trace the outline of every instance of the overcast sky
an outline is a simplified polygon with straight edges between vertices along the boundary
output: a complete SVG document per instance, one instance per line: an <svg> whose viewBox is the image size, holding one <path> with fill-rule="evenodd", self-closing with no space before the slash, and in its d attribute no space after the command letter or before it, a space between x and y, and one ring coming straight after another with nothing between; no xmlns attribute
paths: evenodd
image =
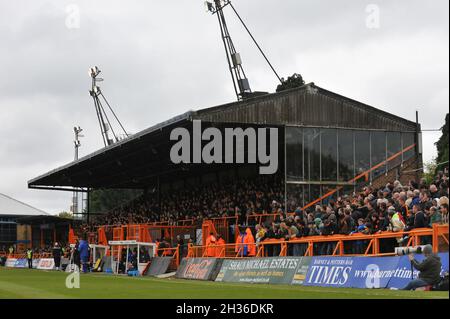
<svg viewBox="0 0 450 319"><path fill-rule="evenodd" d="M206 13L202 0L94 0L78 1L0 0L0 192L11 196L50 213L69 210L71 194L62 192L27 190L28 180L73 160L73 125L79 125L85 130L80 155L87 155L103 146L92 100L88 92L90 85L88 67L98 64L106 81L100 85L128 131L134 133L184 112L233 101L235 97L227 67L216 18ZM338 0L234 0L234 4L282 76L300 72L306 81L411 120L415 120L415 110L419 109L421 126L426 129L441 128L449 101L449 33L448 0ZM231 34L240 53L253 90L273 92L277 84L276 79L229 8L226 12ZM433 143L441 136L437 133L424 133L424 159L428 161L437 154Z"/></svg>

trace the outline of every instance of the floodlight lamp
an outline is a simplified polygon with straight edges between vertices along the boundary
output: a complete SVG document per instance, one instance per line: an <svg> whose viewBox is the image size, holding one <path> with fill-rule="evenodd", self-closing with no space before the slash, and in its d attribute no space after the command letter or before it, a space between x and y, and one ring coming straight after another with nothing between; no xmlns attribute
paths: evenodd
<svg viewBox="0 0 450 319"><path fill-rule="evenodd" d="M215 9L213 3L208 1L205 1L205 5L206 9L207 12L211 12L214 13Z"/></svg>

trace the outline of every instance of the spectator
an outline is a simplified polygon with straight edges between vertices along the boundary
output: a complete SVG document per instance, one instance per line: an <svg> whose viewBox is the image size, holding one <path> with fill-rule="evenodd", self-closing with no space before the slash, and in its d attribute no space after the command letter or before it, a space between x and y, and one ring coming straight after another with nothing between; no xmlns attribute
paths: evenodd
<svg viewBox="0 0 450 319"><path fill-rule="evenodd" d="M447 203L443 203L440 208L440 212L442 216L442 223L444 224L448 224L449 222L448 205Z"/></svg>
<svg viewBox="0 0 450 319"><path fill-rule="evenodd" d="M430 207L428 216L427 217L429 221L429 225L430 227L434 224L441 224L442 222L442 215L440 211L434 206L432 207Z"/></svg>

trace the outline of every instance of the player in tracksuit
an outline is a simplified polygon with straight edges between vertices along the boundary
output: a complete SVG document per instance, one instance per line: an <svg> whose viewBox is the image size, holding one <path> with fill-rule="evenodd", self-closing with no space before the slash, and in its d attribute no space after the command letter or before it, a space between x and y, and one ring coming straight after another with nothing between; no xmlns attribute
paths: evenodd
<svg viewBox="0 0 450 319"><path fill-rule="evenodd" d="M80 240L78 249L79 251L82 267L83 274L88 272L89 254L89 245L86 239L81 239L83 240Z"/></svg>

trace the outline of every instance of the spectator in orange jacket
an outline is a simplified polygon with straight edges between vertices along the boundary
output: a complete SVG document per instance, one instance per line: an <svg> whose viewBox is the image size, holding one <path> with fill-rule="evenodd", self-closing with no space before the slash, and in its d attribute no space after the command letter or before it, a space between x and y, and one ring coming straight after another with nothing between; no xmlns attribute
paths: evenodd
<svg viewBox="0 0 450 319"><path fill-rule="evenodd" d="M255 240L250 228L247 228L246 231L246 235L244 241L247 247L248 256L253 257L256 255L256 249Z"/></svg>
<svg viewBox="0 0 450 319"><path fill-rule="evenodd" d="M216 252L215 256L218 257L225 257L225 249L224 245L226 245L226 243L220 234L218 234L217 237L216 245L219 246L216 248Z"/></svg>
<svg viewBox="0 0 450 319"><path fill-rule="evenodd" d="M215 257L216 253L216 246L215 248L216 243L216 239L213 232L211 232L209 236L206 240L206 257Z"/></svg>

